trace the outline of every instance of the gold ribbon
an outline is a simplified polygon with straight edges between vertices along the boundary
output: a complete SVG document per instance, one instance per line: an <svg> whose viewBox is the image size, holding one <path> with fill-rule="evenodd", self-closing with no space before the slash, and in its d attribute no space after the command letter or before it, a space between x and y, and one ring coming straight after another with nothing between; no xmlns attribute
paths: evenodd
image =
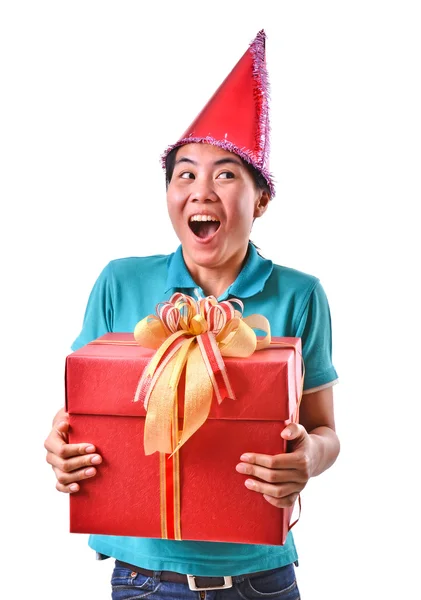
<svg viewBox="0 0 421 600"><path fill-rule="evenodd" d="M264 316L255 314L246 318L242 318L243 304L235 299L219 303L211 296L197 301L191 297L177 292L168 302L161 303L157 306L156 315L149 315L136 325L134 335L136 343L157 350L141 377L133 401L142 401L147 411L144 438L145 454L149 455L157 451L169 454L176 452L200 427L206 420L209 414L213 393L220 404L225 398L235 399L228 377L223 359L225 356L246 358L258 350L268 347L271 339L269 322ZM175 439L173 434L174 408L177 403L177 388L185 368L184 420L180 435ZM253 328L266 332L265 338L258 340ZM235 308L235 303L240 309Z"/></svg>

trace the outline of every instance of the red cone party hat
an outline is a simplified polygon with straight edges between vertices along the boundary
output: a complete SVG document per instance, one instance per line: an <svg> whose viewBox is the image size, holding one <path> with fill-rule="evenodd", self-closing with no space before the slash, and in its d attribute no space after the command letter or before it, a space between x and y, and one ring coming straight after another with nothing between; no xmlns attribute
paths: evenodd
<svg viewBox="0 0 421 600"><path fill-rule="evenodd" d="M268 79L265 61L265 32L261 29L247 50L190 126L176 143L167 148L162 158L164 169L166 156L174 148L185 144L199 142L215 145L238 155L261 173L268 183L272 196L274 195L274 186L269 170L269 134Z"/></svg>

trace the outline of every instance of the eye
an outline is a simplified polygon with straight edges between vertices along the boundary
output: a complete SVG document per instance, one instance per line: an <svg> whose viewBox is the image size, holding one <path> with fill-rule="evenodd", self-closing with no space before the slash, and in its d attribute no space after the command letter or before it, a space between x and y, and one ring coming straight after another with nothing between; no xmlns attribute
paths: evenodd
<svg viewBox="0 0 421 600"><path fill-rule="evenodd" d="M219 179L232 179L235 177L234 173L233 173L229 171L223 171L225 172L221 172L217 177Z"/></svg>
<svg viewBox="0 0 421 600"><path fill-rule="evenodd" d="M182 172L179 176L180 178L187 179L193 179L195 178L193 173L191 172Z"/></svg>

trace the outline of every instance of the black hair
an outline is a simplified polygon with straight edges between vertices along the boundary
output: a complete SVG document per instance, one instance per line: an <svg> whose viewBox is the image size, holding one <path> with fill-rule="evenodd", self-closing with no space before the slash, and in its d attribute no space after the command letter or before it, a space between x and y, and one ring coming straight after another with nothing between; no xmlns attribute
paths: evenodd
<svg viewBox="0 0 421 600"><path fill-rule="evenodd" d="M271 192L268 184L264 176L256 169L250 164L240 157L239 157L244 165L247 169L251 176L257 188L258 189L265 192L271 197ZM165 175L166 179L166 185L167 189L171 180L173 173L175 165L176 154L179 147L174 148L170 151L166 157L165 165L166 173Z"/></svg>

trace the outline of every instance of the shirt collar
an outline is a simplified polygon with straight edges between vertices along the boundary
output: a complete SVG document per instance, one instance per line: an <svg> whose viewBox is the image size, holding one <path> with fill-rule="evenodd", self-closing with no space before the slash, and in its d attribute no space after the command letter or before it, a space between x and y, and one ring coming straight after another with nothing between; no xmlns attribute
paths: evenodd
<svg viewBox="0 0 421 600"><path fill-rule="evenodd" d="M249 242L247 257L244 265L236 279L222 295L218 299L218 301L226 300L230 297L243 298L248 298L262 291L273 269L273 262L264 258L258 253L256 248L253 244ZM168 272L166 284L166 292L184 289L195 290L202 296L204 295L203 290L196 284L186 266L182 251L181 244L175 252L168 257Z"/></svg>

